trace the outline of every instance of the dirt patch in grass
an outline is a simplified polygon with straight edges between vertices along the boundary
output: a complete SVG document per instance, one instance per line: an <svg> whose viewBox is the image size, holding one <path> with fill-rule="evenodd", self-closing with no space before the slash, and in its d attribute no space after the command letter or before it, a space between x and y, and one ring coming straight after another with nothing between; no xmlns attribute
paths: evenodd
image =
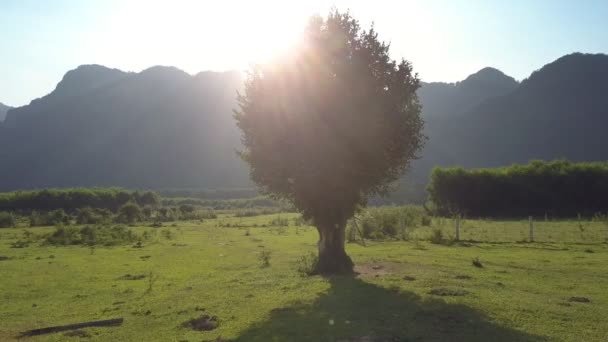
<svg viewBox="0 0 608 342"><path fill-rule="evenodd" d="M399 271L403 266L402 264L394 262L381 262L377 263L356 264L354 270L357 277L378 277L393 274Z"/></svg>
<svg viewBox="0 0 608 342"><path fill-rule="evenodd" d="M192 319L183 323L183 327L190 328L193 330L200 331L208 331L216 329L218 326L218 320L216 316L203 315L198 318Z"/></svg>
<svg viewBox="0 0 608 342"><path fill-rule="evenodd" d="M140 280L146 278L146 275L142 274L136 275L127 274L117 278L120 280Z"/></svg>
<svg viewBox="0 0 608 342"><path fill-rule="evenodd" d="M463 296L468 294L469 292L466 290L462 289L448 288L442 287L440 288L435 288L430 291L429 294L440 296Z"/></svg>
<svg viewBox="0 0 608 342"><path fill-rule="evenodd" d="M472 279L473 278L469 275L459 274L461 275L457 275L456 274L455 279L468 280Z"/></svg>
<svg viewBox="0 0 608 342"><path fill-rule="evenodd" d="M590 303L591 301L591 300L585 297L580 297L574 296L569 298L569 302L587 303Z"/></svg>

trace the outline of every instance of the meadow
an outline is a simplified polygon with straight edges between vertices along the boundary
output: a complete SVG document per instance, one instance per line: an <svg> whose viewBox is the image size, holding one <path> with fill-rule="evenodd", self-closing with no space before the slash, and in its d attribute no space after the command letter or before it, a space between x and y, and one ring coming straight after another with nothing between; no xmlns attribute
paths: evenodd
<svg viewBox="0 0 608 342"><path fill-rule="evenodd" d="M311 253L316 253L317 230L302 223L294 213L234 217L236 213L222 212L214 219L165 223L162 227L136 226L129 228L146 240L114 246L56 246L43 243L45 237L55 231L54 227L14 228L0 229L0 341L16 340L22 331L50 326L113 318L124 318L121 326L92 328L21 338L25 341L225 341L602 341L608 340L608 302L606 266L608 262L607 226L601 221L535 221L535 242L527 242L528 220L461 220L461 241L453 241L454 219L434 217L428 224L408 226L407 240L391 239L357 241L346 246L356 265L357 276L320 277L304 275ZM439 229L446 238L444 242L430 243L431 238ZM205 317L204 331L190 321Z"/></svg>

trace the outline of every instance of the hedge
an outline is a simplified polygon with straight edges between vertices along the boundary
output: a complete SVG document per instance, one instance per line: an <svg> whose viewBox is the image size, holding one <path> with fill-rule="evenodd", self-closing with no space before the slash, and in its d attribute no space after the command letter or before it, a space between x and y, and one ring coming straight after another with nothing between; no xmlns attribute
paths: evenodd
<svg viewBox="0 0 608 342"><path fill-rule="evenodd" d="M436 168L432 171L427 191L435 211L440 215L452 215L459 214L471 217L525 217L529 216L574 217L580 215L589 216L608 210L608 162L594 162L576 163L562 160L548 162L534 161L527 165L514 165L509 167L488 169Z"/></svg>

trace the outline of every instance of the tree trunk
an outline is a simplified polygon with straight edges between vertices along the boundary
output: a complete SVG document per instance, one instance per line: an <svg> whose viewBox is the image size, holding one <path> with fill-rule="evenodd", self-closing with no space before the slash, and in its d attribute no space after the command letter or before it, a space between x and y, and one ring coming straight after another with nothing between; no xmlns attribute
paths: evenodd
<svg viewBox="0 0 608 342"><path fill-rule="evenodd" d="M316 270L316 273L321 274L352 274L354 265L351 259L345 252L345 223L340 225L326 224L322 225L318 225L319 239L318 244L319 254L319 258Z"/></svg>

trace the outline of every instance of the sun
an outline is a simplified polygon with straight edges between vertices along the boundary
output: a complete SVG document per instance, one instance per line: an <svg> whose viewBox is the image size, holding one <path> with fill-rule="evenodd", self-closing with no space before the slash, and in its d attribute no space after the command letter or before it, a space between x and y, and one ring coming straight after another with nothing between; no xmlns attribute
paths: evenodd
<svg viewBox="0 0 608 342"><path fill-rule="evenodd" d="M240 44L247 63L265 63L285 53L298 44L299 39L302 32L305 27L308 17L301 13L294 13L280 6L268 6L268 3L261 2L256 6L252 6L248 13L240 11L235 15L236 22L241 23L233 27L234 34L229 33L228 36L239 36L245 38L236 40Z"/></svg>
<svg viewBox="0 0 608 342"><path fill-rule="evenodd" d="M95 39L98 51L97 56L101 64L121 65L131 70L142 69L154 65L172 65L194 74L204 70L217 70L246 69L253 64L267 62L287 51L296 44L310 16L315 13L314 6L306 2L294 3L287 1L226 1L218 2L191 0L177 0L169 2L126 0L113 12L111 19Z"/></svg>

